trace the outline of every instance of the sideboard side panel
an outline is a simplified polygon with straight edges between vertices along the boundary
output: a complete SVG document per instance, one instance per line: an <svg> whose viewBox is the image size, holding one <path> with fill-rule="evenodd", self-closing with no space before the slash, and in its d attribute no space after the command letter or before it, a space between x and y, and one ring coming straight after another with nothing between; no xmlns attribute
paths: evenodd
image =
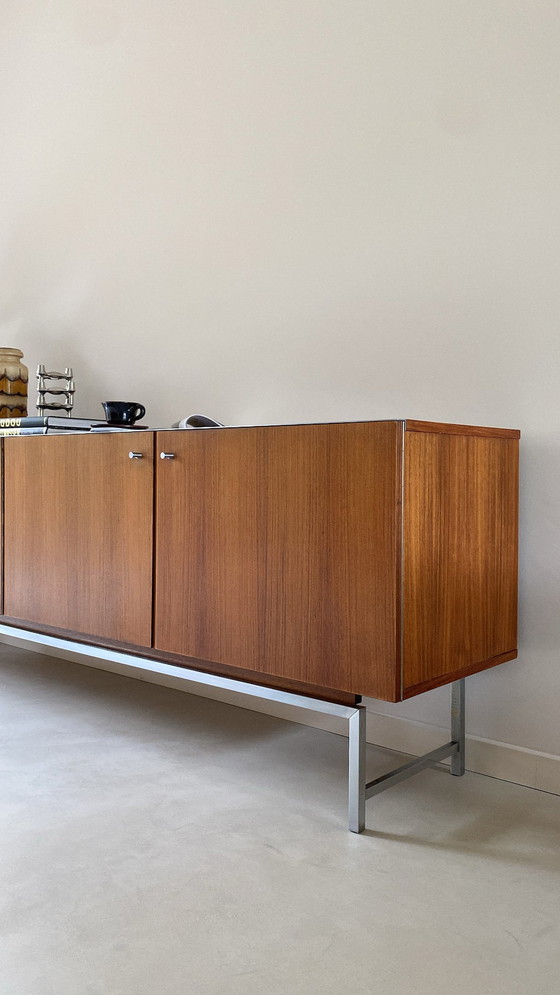
<svg viewBox="0 0 560 995"><path fill-rule="evenodd" d="M404 483L403 656L403 697L511 659L517 655L518 440L478 435L406 431L405 436Z"/></svg>

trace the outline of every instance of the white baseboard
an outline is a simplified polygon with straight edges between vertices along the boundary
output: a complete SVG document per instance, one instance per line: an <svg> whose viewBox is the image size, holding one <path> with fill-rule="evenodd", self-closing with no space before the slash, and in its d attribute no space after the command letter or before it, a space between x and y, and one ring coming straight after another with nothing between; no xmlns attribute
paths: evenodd
<svg viewBox="0 0 560 995"><path fill-rule="evenodd" d="M466 735L466 764L467 770L560 795L560 756L553 755L479 737ZM367 741L395 751L417 756L430 751L449 738L449 729L375 712L374 704L367 702Z"/></svg>
<svg viewBox="0 0 560 995"><path fill-rule="evenodd" d="M342 720L319 713L309 712L283 704L213 687L189 683L171 676L123 666L116 662L85 655L10 636L4 633L0 637L0 641L18 648L72 661L84 665L234 704L242 707L340 734L346 734L346 723ZM560 795L560 757L467 734L466 753L467 770ZM366 700L367 714L367 742L395 752L417 756L429 752L449 739L450 729L375 712L375 701Z"/></svg>

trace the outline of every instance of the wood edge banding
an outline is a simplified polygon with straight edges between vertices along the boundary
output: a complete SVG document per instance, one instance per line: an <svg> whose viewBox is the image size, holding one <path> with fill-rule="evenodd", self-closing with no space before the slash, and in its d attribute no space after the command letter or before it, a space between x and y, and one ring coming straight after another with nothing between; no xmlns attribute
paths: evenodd
<svg viewBox="0 0 560 995"><path fill-rule="evenodd" d="M521 435L520 430L513 429L441 423L415 420L405 420L405 431L438 434L461 435L478 437L515 439L519 439Z"/></svg>
<svg viewBox="0 0 560 995"><path fill-rule="evenodd" d="M458 671L451 673L447 673L438 677L404 689L402 701L416 696L419 694L451 683L462 678L481 672L516 658L518 657L518 650L514 649L484 661L477 663Z"/></svg>

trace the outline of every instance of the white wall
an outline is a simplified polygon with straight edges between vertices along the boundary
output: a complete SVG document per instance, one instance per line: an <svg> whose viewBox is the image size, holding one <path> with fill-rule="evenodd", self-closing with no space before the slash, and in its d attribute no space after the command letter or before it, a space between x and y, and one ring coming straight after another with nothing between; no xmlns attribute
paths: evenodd
<svg viewBox="0 0 560 995"><path fill-rule="evenodd" d="M559 253L560 221L560 5L554 0L231 0L140 0L119 5L82 0L4 0L0 14L0 261L0 344L23 347L30 367L74 365L78 388L76 414L99 415L104 397L143 400L151 426L165 425L198 410L232 423L406 417L520 427L523 432L521 586L521 650L519 660L470 679L468 728L473 735L559 755L560 538ZM445 688L398 708L380 706L380 710L444 725L448 692Z"/></svg>

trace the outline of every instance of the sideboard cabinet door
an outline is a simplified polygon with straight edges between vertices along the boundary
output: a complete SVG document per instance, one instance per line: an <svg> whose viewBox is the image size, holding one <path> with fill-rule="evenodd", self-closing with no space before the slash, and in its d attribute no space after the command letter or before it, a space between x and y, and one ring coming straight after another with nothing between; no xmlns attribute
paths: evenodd
<svg viewBox="0 0 560 995"><path fill-rule="evenodd" d="M4 439L5 483L5 561L4 614L8 617L50 627L145 646L151 645L153 485L153 434L147 433L47 436ZM140 452L140 458L128 458L131 449Z"/></svg>
<svg viewBox="0 0 560 995"><path fill-rule="evenodd" d="M156 463L156 546L154 644L156 649L319 686L395 700L400 693L398 592L399 584L401 422L224 428L157 434Z"/></svg>

